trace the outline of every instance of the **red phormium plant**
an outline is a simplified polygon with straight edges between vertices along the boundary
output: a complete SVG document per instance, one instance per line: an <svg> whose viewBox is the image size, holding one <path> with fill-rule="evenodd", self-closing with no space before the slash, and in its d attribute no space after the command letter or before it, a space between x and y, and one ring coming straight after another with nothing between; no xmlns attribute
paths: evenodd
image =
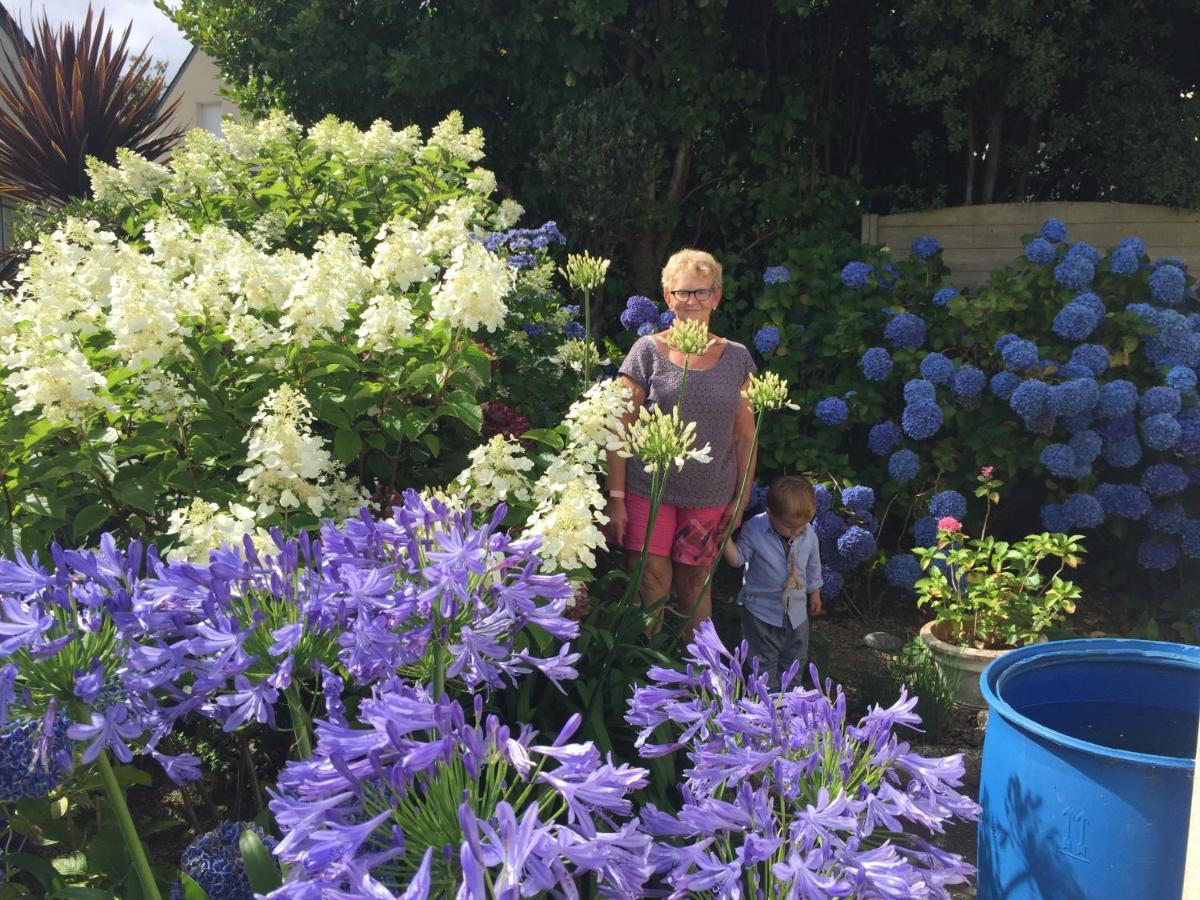
<svg viewBox="0 0 1200 900"><path fill-rule="evenodd" d="M88 155L109 163L115 162L117 148L125 147L153 160L162 155L181 134L164 130L176 104L158 108L164 85L161 77L148 77L151 60L144 52L130 63L127 47L129 27L116 45L101 13L94 23L90 6L80 31L69 25L54 30L45 16L35 27L32 41L17 40L14 54L8 57L13 72L0 76L0 195L19 200L61 203L72 197L89 197L90 185L85 166Z"/></svg>

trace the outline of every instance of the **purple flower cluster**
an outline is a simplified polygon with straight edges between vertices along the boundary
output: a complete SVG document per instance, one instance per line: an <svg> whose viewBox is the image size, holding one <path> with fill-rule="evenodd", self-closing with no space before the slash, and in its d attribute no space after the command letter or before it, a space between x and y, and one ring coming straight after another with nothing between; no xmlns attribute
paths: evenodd
<svg viewBox="0 0 1200 900"><path fill-rule="evenodd" d="M819 421L828 426L837 426L846 422L849 414L849 408L846 402L838 397L829 397L817 402L815 409L815 414Z"/></svg>
<svg viewBox="0 0 1200 900"><path fill-rule="evenodd" d="M911 242L910 251L913 256L921 260L928 260L932 258L942 250L941 246L936 237L929 235L924 235L916 238Z"/></svg>
<svg viewBox="0 0 1200 900"><path fill-rule="evenodd" d="M646 296L634 295L627 299L626 307L621 313L619 318L622 326L627 330L636 332L640 335L651 334L658 330L660 314L657 305Z"/></svg>
<svg viewBox="0 0 1200 900"><path fill-rule="evenodd" d="M535 251L543 251L553 243L565 245L566 240L554 221L548 221L536 229L513 229L488 235L482 239L483 246L493 253L505 252L510 267L521 269L534 268L540 263Z"/></svg>
<svg viewBox="0 0 1200 900"><path fill-rule="evenodd" d="M870 381L877 382L885 380L893 369L893 361L887 350L882 347L873 347L865 351L860 360L860 366L865 377Z"/></svg>
<svg viewBox="0 0 1200 900"><path fill-rule="evenodd" d="M912 348L920 347L924 343L926 335L925 322L921 317L909 312L899 312L892 317L885 327L883 332L885 340L895 349Z"/></svg>
<svg viewBox="0 0 1200 900"><path fill-rule="evenodd" d="M753 342L756 349L761 355L767 355L775 351L778 347L780 343L780 334L778 329L774 326L765 326L756 332L753 338Z"/></svg>
<svg viewBox="0 0 1200 900"><path fill-rule="evenodd" d="M783 284L791 281L790 273L786 266L781 265L770 266L765 269L762 276L763 283L767 285Z"/></svg>
<svg viewBox="0 0 1200 900"><path fill-rule="evenodd" d="M688 649L685 672L651 668L648 685L635 691L626 720L639 728L644 756L658 756L683 748L688 758L682 808L675 814L649 807L642 814L642 829L659 839L653 859L657 875L674 895L762 896L913 896L922 891L944 896L946 886L963 881L972 871L962 860L915 836L881 842L871 839L876 830L897 835L908 821L940 831L947 820L977 818L978 806L957 792L964 771L960 756L930 759L918 756L894 733L897 727L915 727L920 720L912 711L917 699L904 696L890 708L875 707L855 725L846 720L846 702L840 688L803 689L796 665L784 677L782 692L772 695L754 663L748 669L745 644L731 653L722 643L710 622L704 622ZM676 735L664 743L650 742L664 727Z"/></svg>
<svg viewBox="0 0 1200 900"><path fill-rule="evenodd" d="M182 853L179 870L191 878L212 898L227 898L231 900L254 900L255 894L249 882L239 844L242 833L248 829L257 834L269 851L275 847L276 840L251 823L240 823L224 820L213 830L194 839ZM169 900L184 900L185 894L182 884L177 881L170 892Z"/></svg>
<svg viewBox="0 0 1200 900"><path fill-rule="evenodd" d="M860 290L866 287L875 271L872 265L862 262L850 262L843 267L840 277L842 284L853 290Z"/></svg>

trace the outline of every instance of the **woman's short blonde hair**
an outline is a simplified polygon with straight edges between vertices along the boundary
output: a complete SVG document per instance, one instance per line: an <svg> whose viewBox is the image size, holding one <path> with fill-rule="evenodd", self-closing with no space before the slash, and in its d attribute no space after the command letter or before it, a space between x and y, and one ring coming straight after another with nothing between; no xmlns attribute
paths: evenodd
<svg viewBox="0 0 1200 900"><path fill-rule="evenodd" d="M710 278L713 289L722 289L722 266L709 252L692 249L684 249L672 254L662 271L662 286L665 291L670 291L675 278L682 273L695 273Z"/></svg>

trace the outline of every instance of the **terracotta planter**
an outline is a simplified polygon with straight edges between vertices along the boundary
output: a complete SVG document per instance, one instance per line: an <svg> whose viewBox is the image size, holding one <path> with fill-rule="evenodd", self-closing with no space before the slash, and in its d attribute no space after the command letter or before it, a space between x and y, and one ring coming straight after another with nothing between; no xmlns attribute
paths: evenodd
<svg viewBox="0 0 1200 900"><path fill-rule="evenodd" d="M987 708L980 689L980 674L989 663L1009 651L976 649L949 643L942 639L945 635L944 630L935 627L933 622L928 622L920 630L920 639L928 648L934 660L944 671L957 673L959 680L956 696L956 703L967 708L981 710Z"/></svg>

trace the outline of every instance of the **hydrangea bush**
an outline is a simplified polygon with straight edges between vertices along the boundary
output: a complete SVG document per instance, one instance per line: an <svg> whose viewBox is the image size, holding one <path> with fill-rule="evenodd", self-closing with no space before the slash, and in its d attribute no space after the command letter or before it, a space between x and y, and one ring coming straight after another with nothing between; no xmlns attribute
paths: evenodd
<svg viewBox="0 0 1200 900"><path fill-rule="evenodd" d="M1200 302L1182 261L1149 257L1143 241L1131 236L1107 253L1068 238L1063 223L1050 221L1028 244L1016 264L993 273L986 286L966 294L952 284L935 239L919 237L905 262L892 262L886 249L847 265L822 295L792 295L790 282L772 276L760 291L766 316L746 325L745 335L775 328L780 342L766 362L794 385L792 399L807 412L798 420L769 422L763 441L763 464L769 468L813 471L875 486L887 511L879 541L890 550L933 543L939 514L929 503L937 492L967 490L981 466L993 466L1014 489L1008 522L1025 535L1031 517L1050 532L1077 532L1110 545L1127 570L1169 571L1200 557L1200 414L1196 385L1200 362ZM919 568L911 556L886 558L888 583L908 589Z"/></svg>
<svg viewBox="0 0 1200 900"><path fill-rule="evenodd" d="M166 169L124 152L115 167L91 163L95 201L48 221L27 245L15 288L0 296L0 470L5 472L2 545L37 549L54 538L80 544L107 528L173 548L176 555L200 559L218 536L263 535L274 525L293 533L328 516L344 518L368 499L390 500L398 485L444 484L461 468L484 423L482 402L490 401L536 425L555 424L562 410L535 403L569 378L555 352L579 316L555 295L555 267L547 252L565 239L552 222L537 228L515 228L521 206L496 197L496 176L480 166L484 137L454 113L424 137L416 127L397 130L380 121L364 131L330 118L307 128L277 112L256 123L228 123L223 139L194 130Z"/></svg>

